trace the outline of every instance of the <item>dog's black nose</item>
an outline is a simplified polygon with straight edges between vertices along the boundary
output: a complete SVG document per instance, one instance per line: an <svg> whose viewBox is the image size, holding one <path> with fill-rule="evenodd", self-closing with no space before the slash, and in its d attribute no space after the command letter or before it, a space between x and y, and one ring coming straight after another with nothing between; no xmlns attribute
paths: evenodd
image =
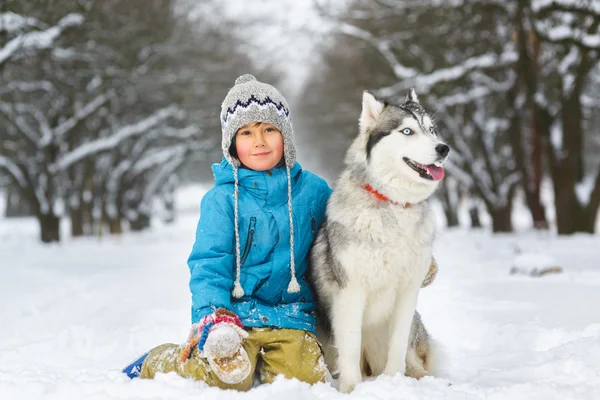
<svg viewBox="0 0 600 400"><path fill-rule="evenodd" d="M442 157L446 157L448 154L450 149L449 146L448 146L444 144L440 144L435 147L435 148L438 154L442 156Z"/></svg>

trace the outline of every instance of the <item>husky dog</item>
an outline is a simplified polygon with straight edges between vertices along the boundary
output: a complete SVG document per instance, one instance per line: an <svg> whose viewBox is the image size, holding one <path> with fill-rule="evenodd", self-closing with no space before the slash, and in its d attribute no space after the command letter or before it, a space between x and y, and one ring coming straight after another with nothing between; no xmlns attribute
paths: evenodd
<svg viewBox="0 0 600 400"><path fill-rule="evenodd" d="M327 218L320 228L312 250L311 281L318 296L322 327L331 327L332 338L324 337L326 357L332 370L337 366L341 391L350 392L362 380L362 376L401 373L419 378L429 374L434 365L434 345L415 310L419 290L432 262L432 247L435 233L433 216L425 200L431 196L444 176L443 166L450 148L440 140L433 121L421 106L414 90L410 88L405 104L393 105L381 101L364 91L359 126L359 134L348 150L345 161L346 167L339 179L327 205ZM337 358L334 365L331 353L337 350Z"/></svg>

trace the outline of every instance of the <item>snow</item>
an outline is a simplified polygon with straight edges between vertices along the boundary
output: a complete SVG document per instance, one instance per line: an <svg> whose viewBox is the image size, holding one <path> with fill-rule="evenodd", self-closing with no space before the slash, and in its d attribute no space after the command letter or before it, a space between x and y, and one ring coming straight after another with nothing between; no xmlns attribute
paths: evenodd
<svg viewBox="0 0 600 400"><path fill-rule="evenodd" d="M119 370L151 347L167 342L184 342L190 328L190 300L186 259L194 241L200 198L209 187L188 186L176 193L178 217L173 225L163 225L156 221L152 230L120 237L107 236L73 240L68 238L68 221L62 221L66 239L62 244L40 245L34 219L0 219L0 302L3 306L0 330L0 398L13 400L46 399L224 399L408 399L600 399L600 322L596 305L600 303L600 270L598 266L598 236L580 234L561 238L549 233L528 232L493 236L488 231L441 230L434 249L440 269L435 283L421 291L418 308L430 333L444 347L447 360L440 377L415 380L398 376L382 377L360 384L351 395L341 395L329 384L308 385L294 380L277 379L274 384L261 386L247 393L224 391L169 374L150 380L128 380ZM565 272L537 278L509 273L514 261L527 254L534 262L556 262Z"/></svg>
<svg viewBox="0 0 600 400"><path fill-rule="evenodd" d="M39 23L35 18L27 17L11 12L4 13L0 13L0 32L6 32L10 33L15 32L21 30L30 26L35 26L39 24Z"/></svg>
<svg viewBox="0 0 600 400"><path fill-rule="evenodd" d="M60 20L57 25L49 28L44 31L36 31L30 32L17 36L6 43L0 50L0 66L22 49L43 49L51 47L56 38L61 35L64 30L72 26L80 25L84 20L82 16L78 14L73 13L67 15ZM16 20L16 14L13 14L12 21ZM23 27L25 20L21 20L21 27ZM17 24L11 24L12 28Z"/></svg>
<svg viewBox="0 0 600 400"><path fill-rule="evenodd" d="M582 204L587 205L591 199L591 195L594 189L595 185L596 176L600 173L599 169L598 172L594 174L589 174L585 176L582 180L575 185L575 190L578 200Z"/></svg>

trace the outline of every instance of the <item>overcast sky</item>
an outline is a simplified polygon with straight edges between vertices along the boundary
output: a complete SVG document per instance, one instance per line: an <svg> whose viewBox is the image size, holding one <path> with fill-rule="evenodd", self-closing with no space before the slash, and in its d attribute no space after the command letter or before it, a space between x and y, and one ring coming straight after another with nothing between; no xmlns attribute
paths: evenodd
<svg viewBox="0 0 600 400"><path fill-rule="evenodd" d="M249 45L249 53L257 62L258 66L275 63L280 71L285 74L284 90L291 94L297 94L312 68L319 59L315 52L315 46L331 28L331 25L320 17L314 5L314 0L254 0L250 1L232 0L221 0L211 5L198 5L196 9L197 13L208 13L215 12L237 21L243 29L247 29L247 38ZM347 0L335 0L342 4ZM243 25L248 22L247 28Z"/></svg>

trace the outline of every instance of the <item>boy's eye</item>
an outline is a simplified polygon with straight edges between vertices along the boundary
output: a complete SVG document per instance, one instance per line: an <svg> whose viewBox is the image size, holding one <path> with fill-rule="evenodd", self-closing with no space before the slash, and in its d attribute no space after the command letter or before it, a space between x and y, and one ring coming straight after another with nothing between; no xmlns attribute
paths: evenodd
<svg viewBox="0 0 600 400"><path fill-rule="evenodd" d="M247 131L244 131L240 132L240 135L250 135L252 134L251 131L245 130Z"/></svg>
<svg viewBox="0 0 600 400"><path fill-rule="evenodd" d="M275 131L275 128L271 127L268 127L264 130L267 132L271 132Z"/></svg>

